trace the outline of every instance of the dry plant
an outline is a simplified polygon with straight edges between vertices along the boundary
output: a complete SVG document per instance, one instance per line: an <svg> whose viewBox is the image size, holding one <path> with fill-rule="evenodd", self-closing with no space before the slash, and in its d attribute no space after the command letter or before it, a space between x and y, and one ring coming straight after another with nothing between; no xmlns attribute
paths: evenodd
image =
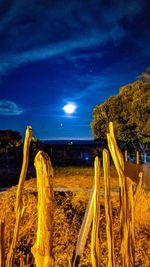
<svg viewBox="0 0 150 267"><path fill-rule="evenodd" d="M135 223L137 228L142 231L143 229L148 230L150 229L150 220L148 220L150 217L150 191L148 190L146 190L142 187L139 192L135 205Z"/></svg>

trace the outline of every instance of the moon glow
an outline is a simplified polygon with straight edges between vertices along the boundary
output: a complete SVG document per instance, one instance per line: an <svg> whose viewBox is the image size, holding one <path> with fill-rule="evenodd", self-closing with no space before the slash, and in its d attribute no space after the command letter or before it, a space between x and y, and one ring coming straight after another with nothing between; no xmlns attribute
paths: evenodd
<svg viewBox="0 0 150 267"><path fill-rule="evenodd" d="M63 108L63 109L67 114L71 114L75 112L76 108L76 105L72 103L70 103L66 104Z"/></svg>

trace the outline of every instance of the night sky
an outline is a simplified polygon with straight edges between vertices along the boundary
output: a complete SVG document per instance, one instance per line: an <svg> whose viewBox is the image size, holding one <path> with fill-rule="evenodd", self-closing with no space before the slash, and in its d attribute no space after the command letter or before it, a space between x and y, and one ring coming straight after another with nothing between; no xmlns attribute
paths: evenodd
<svg viewBox="0 0 150 267"><path fill-rule="evenodd" d="M150 0L101 1L95 0L0 0L0 130L5 129L9 129L18 130L23 136L27 125L32 125L33 129L33 135L40 139L88 139L92 138L92 133L90 127L90 123L92 120L92 111L96 104L100 104L106 100L109 96L117 94L120 87L128 83L133 82L138 79L138 76L150 66ZM71 114L67 114L63 107L69 103L74 103L75 107L75 111Z"/></svg>

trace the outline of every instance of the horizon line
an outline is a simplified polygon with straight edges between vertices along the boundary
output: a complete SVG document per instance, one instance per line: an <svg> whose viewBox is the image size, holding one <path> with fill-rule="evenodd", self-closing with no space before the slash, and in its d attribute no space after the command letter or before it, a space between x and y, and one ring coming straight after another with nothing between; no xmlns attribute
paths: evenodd
<svg viewBox="0 0 150 267"><path fill-rule="evenodd" d="M46 138L42 139L44 138L39 138L39 140L44 141L57 141L55 140L60 141L73 141L71 140L76 141L74 140L79 141L81 141L79 140L84 141L94 141L94 138L74 138L76 137L70 138L65 138L61 137L63 138Z"/></svg>

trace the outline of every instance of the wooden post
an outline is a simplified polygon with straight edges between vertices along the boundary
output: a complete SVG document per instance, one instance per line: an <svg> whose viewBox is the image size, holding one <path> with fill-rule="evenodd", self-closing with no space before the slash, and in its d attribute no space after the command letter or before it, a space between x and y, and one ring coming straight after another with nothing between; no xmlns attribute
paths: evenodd
<svg viewBox="0 0 150 267"><path fill-rule="evenodd" d="M134 219L134 196L133 187L133 183L131 182L129 186L128 196L129 198L129 205L128 210L129 216L128 214L129 219L128 217L129 225L129 241L130 257L130 264L131 266L135 266L135 237Z"/></svg>
<svg viewBox="0 0 150 267"><path fill-rule="evenodd" d="M125 151L125 159L126 163L128 160L128 153L126 149Z"/></svg>
<svg viewBox="0 0 150 267"><path fill-rule="evenodd" d="M92 189L91 196L90 196L86 210L82 223L79 233L77 241L75 250L74 252L72 261L73 267L77 267L79 265L81 256L82 256L85 246L88 236L93 217L93 212L94 196L94 189Z"/></svg>
<svg viewBox="0 0 150 267"><path fill-rule="evenodd" d="M20 221L24 210L23 205L22 196L22 192L24 183L26 176L28 166L29 158L29 151L32 135L32 127L30 126L28 126L26 131L24 143L23 154L23 160L22 167L17 190L16 201L15 209L16 215L16 220L15 224L13 237L9 252L7 256L6 263L6 267L10 267L14 266L13 262L14 258L14 253L18 237Z"/></svg>
<svg viewBox="0 0 150 267"><path fill-rule="evenodd" d="M131 215L132 205L130 197L129 189L128 188L130 183L131 183L130 179L126 176L125 177L124 168L124 164L123 157L119 149L114 135L113 124L111 121L109 124L109 129L110 133L108 134L107 135L108 145L119 177L119 182L121 190L121 206L120 211L121 231L121 243L122 263L122 267L127 267L134 266L134 264L133 259L134 261L133 249L131 239L131 219L132 221Z"/></svg>
<svg viewBox="0 0 150 267"><path fill-rule="evenodd" d="M91 258L92 266L95 267L99 267L100 265L100 161L98 157L95 158L94 167L95 172L94 179L94 207L93 222L92 226L91 243Z"/></svg>
<svg viewBox="0 0 150 267"><path fill-rule="evenodd" d="M54 265L54 260L52 255L53 237L53 214L54 210L53 205L53 178L53 168L51 164L51 162L47 154L41 151L39 151L36 156L35 159L35 165L37 177L38 199L38 224L36 241L33 247L32 248L32 252L34 256L36 265L38 267L53 267Z"/></svg>
<svg viewBox="0 0 150 267"><path fill-rule="evenodd" d="M114 261L114 240L112 226L112 215L111 204L110 187L110 164L109 153L105 148L103 151L103 161L104 177L105 195L105 207L106 225L106 229L108 248L108 267L112 267L115 266Z"/></svg>
<svg viewBox="0 0 150 267"><path fill-rule="evenodd" d="M136 151L136 164L139 164L139 151Z"/></svg>
<svg viewBox="0 0 150 267"><path fill-rule="evenodd" d="M0 220L0 266L3 267L4 267L4 228L5 224L4 221Z"/></svg>

